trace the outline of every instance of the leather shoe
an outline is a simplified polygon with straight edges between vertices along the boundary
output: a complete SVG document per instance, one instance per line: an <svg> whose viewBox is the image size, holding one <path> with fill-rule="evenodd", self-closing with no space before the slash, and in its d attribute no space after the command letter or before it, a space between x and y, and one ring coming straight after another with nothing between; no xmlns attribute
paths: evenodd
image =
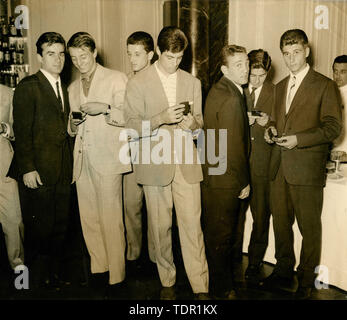
<svg viewBox="0 0 347 320"><path fill-rule="evenodd" d="M194 294L194 300L211 300L211 299L208 293L198 293Z"/></svg>
<svg viewBox="0 0 347 320"><path fill-rule="evenodd" d="M260 267L259 265L255 265L251 264L250 266L249 264L245 272L245 278L247 279L251 277L257 276L260 272Z"/></svg>
<svg viewBox="0 0 347 320"><path fill-rule="evenodd" d="M272 272L272 274L260 282L260 286L266 290L274 291L278 290L279 291L291 292L293 291L292 286L293 288L293 277L285 277L281 276L277 273Z"/></svg>
<svg viewBox="0 0 347 320"><path fill-rule="evenodd" d="M169 287L164 287L161 289L160 296L160 300L176 300L176 296L175 287L173 286Z"/></svg>
<svg viewBox="0 0 347 320"><path fill-rule="evenodd" d="M312 288L310 287L302 287L300 285L294 295L294 298L298 300L307 300L311 298L312 292Z"/></svg>

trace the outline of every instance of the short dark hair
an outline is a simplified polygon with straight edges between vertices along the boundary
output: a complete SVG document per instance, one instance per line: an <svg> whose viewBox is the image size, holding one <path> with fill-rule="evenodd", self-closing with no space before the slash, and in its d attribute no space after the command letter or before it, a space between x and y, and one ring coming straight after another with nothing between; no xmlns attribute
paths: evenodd
<svg viewBox="0 0 347 320"><path fill-rule="evenodd" d="M146 52L148 53L152 51L154 52L154 42L152 36L146 32L140 31L139 31L132 33L127 39L127 45L143 45Z"/></svg>
<svg viewBox="0 0 347 320"><path fill-rule="evenodd" d="M67 44L67 47L68 49L72 47L77 48L87 47L91 52L94 52L96 48L95 40L93 38L89 33L85 32L78 32L74 34L73 34L69 40Z"/></svg>
<svg viewBox="0 0 347 320"><path fill-rule="evenodd" d="M253 50L248 53L248 55L250 63L250 68L257 69L262 68L266 71L270 71L269 70L271 66L271 58L267 51L264 51L263 49L259 49L257 50Z"/></svg>
<svg viewBox="0 0 347 320"><path fill-rule="evenodd" d="M157 42L157 45L161 53L166 52L164 51L169 51L173 53L177 53L183 51L187 48L188 44L188 41L186 36L182 30L177 27L173 26L167 26L169 27L165 27L160 31Z"/></svg>
<svg viewBox="0 0 347 320"><path fill-rule="evenodd" d="M347 55L339 55L341 56L337 56L334 60L332 67L334 67L334 64L337 63L347 63Z"/></svg>
<svg viewBox="0 0 347 320"><path fill-rule="evenodd" d="M60 43L63 44L64 48L65 51L66 47L66 44L64 39L61 34L54 32L45 32L39 37L36 43L37 53L38 54L42 56L42 50L43 50L42 46L46 43L50 46L56 43Z"/></svg>
<svg viewBox="0 0 347 320"><path fill-rule="evenodd" d="M282 50L284 46L288 45L301 44L305 47L308 46L308 39L306 34L303 30L299 29L293 29L289 30L284 33L283 34L280 39L280 49Z"/></svg>
<svg viewBox="0 0 347 320"><path fill-rule="evenodd" d="M233 44L231 45L227 45L222 48L221 57L222 55L222 65L228 66L228 62L227 58L230 56L234 56L235 53L243 53L247 54L247 52L245 48L244 47Z"/></svg>

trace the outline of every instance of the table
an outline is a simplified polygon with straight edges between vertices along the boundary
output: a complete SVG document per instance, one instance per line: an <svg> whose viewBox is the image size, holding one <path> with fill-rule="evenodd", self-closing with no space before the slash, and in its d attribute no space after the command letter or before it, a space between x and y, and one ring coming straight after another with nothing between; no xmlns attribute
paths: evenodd
<svg viewBox="0 0 347 320"><path fill-rule="evenodd" d="M347 291L347 164L342 164L341 169L345 177L341 180L331 180L327 179L326 187L324 189L324 195L322 215L322 249L320 266L316 270L320 284L326 287L324 284L329 284ZM263 261L275 264L276 260L274 256L275 250L274 236L272 222L272 217L270 221L269 244ZM251 233L253 220L251 214L250 209L247 210L246 217L243 246L243 252L247 252ZM299 266L298 265L300 254L302 238L296 220L293 227L294 233L294 249L297 263L295 267Z"/></svg>

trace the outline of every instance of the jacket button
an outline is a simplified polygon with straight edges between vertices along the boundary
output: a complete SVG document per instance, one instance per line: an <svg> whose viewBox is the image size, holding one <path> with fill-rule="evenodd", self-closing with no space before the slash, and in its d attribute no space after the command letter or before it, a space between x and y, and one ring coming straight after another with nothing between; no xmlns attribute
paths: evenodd
<svg viewBox="0 0 347 320"><path fill-rule="evenodd" d="M251 137L251 140L255 140L255 138L253 137Z"/></svg>
<svg viewBox="0 0 347 320"><path fill-rule="evenodd" d="M82 153L81 149L80 151L79 149L79 153Z"/></svg>

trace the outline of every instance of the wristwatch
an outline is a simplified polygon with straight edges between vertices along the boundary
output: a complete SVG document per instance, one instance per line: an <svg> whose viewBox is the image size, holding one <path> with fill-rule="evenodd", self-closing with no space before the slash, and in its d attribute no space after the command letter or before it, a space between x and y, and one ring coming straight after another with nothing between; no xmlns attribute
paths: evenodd
<svg viewBox="0 0 347 320"><path fill-rule="evenodd" d="M7 130L7 128L5 124L4 123L0 123L1 128L0 131L1 129L0 134L1 134L5 133Z"/></svg>
<svg viewBox="0 0 347 320"><path fill-rule="evenodd" d="M111 111L111 107L109 104L108 107L105 113L103 114L108 115Z"/></svg>

